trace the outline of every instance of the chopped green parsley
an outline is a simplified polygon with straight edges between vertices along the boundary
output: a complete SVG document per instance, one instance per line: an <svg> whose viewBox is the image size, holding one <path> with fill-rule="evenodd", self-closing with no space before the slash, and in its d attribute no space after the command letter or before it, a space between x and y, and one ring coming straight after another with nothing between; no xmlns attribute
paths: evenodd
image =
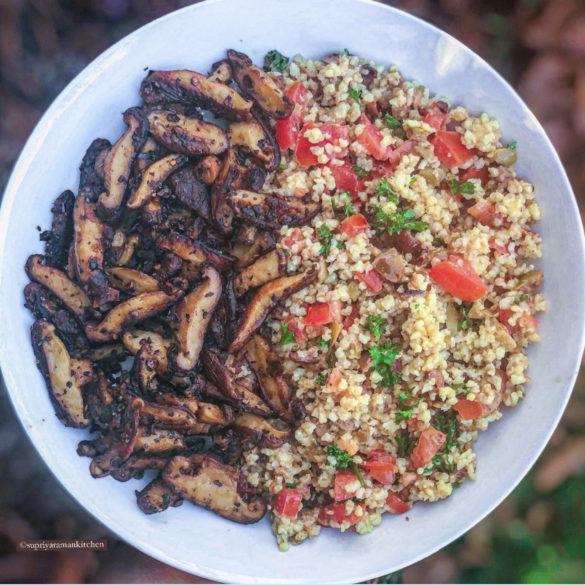
<svg viewBox="0 0 585 585"><path fill-rule="evenodd" d="M515 150L517 147L517 141L513 141L507 145L507 148L511 150Z"/></svg>
<svg viewBox="0 0 585 585"><path fill-rule="evenodd" d="M371 333L378 341L385 332L386 326L386 320L382 317L378 315L367 315L367 325L365 329Z"/></svg>
<svg viewBox="0 0 585 585"><path fill-rule="evenodd" d="M288 329L288 325L285 323L281 323L281 333L280 346L285 346L295 342L295 337L293 332Z"/></svg>
<svg viewBox="0 0 585 585"><path fill-rule="evenodd" d="M398 204L399 198L395 193L390 186L386 178L381 178L376 188L376 193L379 195L386 196L391 201Z"/></svg>
<svg viewBox="0 0 585 585"><path fill-rule="evenodd" d="M282 54L276 50L270 50L266 55L264 59L264 70L268 72L272 70L283 72L289 62L289 58Z"/></svg>
<svg viewBox="0 0 585 585"><path fill-rule="evenodd" d="M359 180L363 179L369 175L369 171L367 171L361 167L355 164L352 168L353 170L356 174Z"/></svg>
<svg viewBox="0 0 585 585"><path fill-rule="evenodd" d="M448 181L448 185L453 195L468 194L475 194L475 185L471 181L467 181L462 183L456 180L451 180L453 181Z"/></svg>
<svg viewBox="0 0 585 585"><path fill-rule="evenodd" d="M325 384L326 381L328 376L324 373L322 373L318 375L315 381L318 385L322 385Z"/></svg>
<svg viewBox="0 0 585 585"><path fill-rule="evenodd" d="M401 122L390 114L386 113L384 117L385 121L389 128L401 127Z"/></svg>
<svg viewBox="0 0 585 585"><path fill-rule="evenodd" d="M368 349L373 362L369 372L377 372L382 378L378 385L390 387L400 381L400 377L394 371L392 366L395 360L401 352L403 348L386 341L383 345Z"/></svg>
<svg viewBox="0 0 585 585"><path fill-rule="evenodd" d="M331 230L327 225L323 225L318 229L317 233L320 239L321 243L319 254L325 255L329 253L331 246L333 235Z"/></svg>
<svg viewBox="0 0 585 585"><path fill-rule="evenodd" d="M359 104L361 100L361 92L355 89L348 89L348 95L353 99Z"/></svg>
<svg viewBox="0 0 585 585"><path fill-rule="evenodd" d="M391 234L406 230L421 232L428 229L428 225L422 221L414 219L417 215L409 208L399 210L392 214L388 214L378 207L372 209L374 217L372 221L373 227L379 231L384 230Z"/></svg>

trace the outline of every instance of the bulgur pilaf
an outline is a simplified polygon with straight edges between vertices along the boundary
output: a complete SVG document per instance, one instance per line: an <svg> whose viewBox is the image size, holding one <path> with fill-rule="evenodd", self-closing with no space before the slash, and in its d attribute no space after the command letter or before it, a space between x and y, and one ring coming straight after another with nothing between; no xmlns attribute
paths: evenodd
<svg viewBox="0 0 585 585"><path fill-rule="evenodd" d="M539 339L535 313L546 310L546 300L537 292L543 277L529 262L541 256L541 237L530 228L541 216L532 185L515 174L516 144L503 144L498 122L485 113L475 117L462 106L452 107L416 82L404 80L395 66L387 69L345 52L315 62L298 56L281 72L272 73L297 103L296 146L277 123L277 138L285 141L280 169L265 184L264 191L305 198L322 204L322 212L303 228L281 227L279 245L287 256L289 272L319 264L319 281L289 297L271 325L273 345L307 413L290 442L274 449L256 447L246 453L244 470L251 484L272 495L272 526L281 550L317 535L323 525L366 534L381 522L384 512L403 514L417 501L435 502L447 497L468 478L475 479L476 457L472 446L479 433L502 416L501 406L514 407L523 398L529 362L522 349ZM466 292L455 269L443 281L440 267L451 268L450 261L481 283L477 291Z"/></svg>

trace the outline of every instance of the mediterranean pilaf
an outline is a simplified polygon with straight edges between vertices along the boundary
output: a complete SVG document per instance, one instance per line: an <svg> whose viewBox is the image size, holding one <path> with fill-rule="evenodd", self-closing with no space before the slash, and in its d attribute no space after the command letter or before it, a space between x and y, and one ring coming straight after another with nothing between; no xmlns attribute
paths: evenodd
<svg viewBox="0 0 585 585"><path fill-rule="evenodd" d="M261 70L244 54L232 50L205 75L191 70L149 71L140 88L142 103L123 112L127 130L114 144L100 137L92 142L81 162L79 192L64 191L54 202L52 228L41 234L46 253L30 255L25 268L31 281L25 288L25 301L36 320L31 329L33 348L58 418L67 426L88 429L93 435L79 444L78 455L91 458L90 474L122 481L155 475L136 495L139 508L148 515L190 501L238 523L258 522L268 511L280 550L317 535L323 526L366 534L381 522L383 513L406 514L416 502L435 502L447 497L467 479L475 479L477 435L523 398L529 362L523 349L539 339L535 315L548 307L540 289L544 275L530 263L541 256L541 238L531 227L542 216L531 185L512 169L522 145L503 141L498 123L487 114L473 115L413 81L405 81L396 67L385 68L342 50L315 62L270 51Z"/></svg>
<svg viewBox="0 0 585 585"><path fill-rule="evenodd" d="M535 313L546 310L546 300L537 291L543 276L529 262L541 256L541 238L531 227L542 216L531 184L515 175L516 143L503 144L498 122L484 113L475 117L462 106L452 107L418 83L404 80L396 67L385 68L344 52L316 62L297 57L278 74L296 104L297 121L277 121L276 132L283 147L296 139L296 146L284 150L281 166L264 189L284 195L309 198L322 204L322 212L305 228L282 227L279 245L287 256L289 270L296 271L317 262L320 267L319 281L288 298L278 318L272 321L272 340L308 414L290 442L277 449L254 449L245 455L248 481L275 495L272 508L273 529L281 548L317 535L323 525L366 533L381 522L383 512L404 513L417 501L435 502L450 496L467 478L475 479L476 462L473 444L478 434L502 416L501 406L514 407L523 398L528 360L522 349L539 339Z"/></svg>

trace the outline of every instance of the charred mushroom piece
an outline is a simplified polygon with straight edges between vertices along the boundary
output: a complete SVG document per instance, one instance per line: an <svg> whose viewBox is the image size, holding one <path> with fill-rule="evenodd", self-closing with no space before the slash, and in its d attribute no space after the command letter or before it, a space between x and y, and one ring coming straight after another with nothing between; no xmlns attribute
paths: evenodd
<svg viewBox="0 0 585 585"><path fill-rule="evenodd" d="M83 158L79 169L80 171L79 191L85 191L92 202L97 201L98 197L105 189L104 181L105 173L104 167L106 158L112 146L110 142L106 139L98 138L93 141L88 148Z"/></svg>
<svg viewBox="0 0 585 585"><path fill-rule="evenodd" d="M245 435L254 440L259 442L263 446L269 448L277 448L292 438L292 434L289 428L279 429L269 421L256 415L249 413L243 413L235 418L234 425L237 429L245 433Z"/></svg>
<svg viewBox="0 0 585 585"><path fill-rule="evenodd" d="M228 60L232 68L233 75L235 80L245 95L252 97L267 114L272 117L277 119L281 119L289 117L294 109L294 105L273 80L261 69L253 64L250 58L245 54L232 50L228 50L227 54Z"/></svg>
<svg viewBox="0 0 585 585"><path fill-rule="evenodd" d="M257 259L254 263L243 269L238 275L234 281L234 293L239 297L249 290L265 284L285 274L286 272L286 258L281 250L274 250Z"/></svg>
<svg viewBox="0 0 585 585"><path fill-rule="evenodd" d="M219 158L212 155L206 156L198 162L193 171L197 179L206 185L212 185L218 177L221 167L221 162Z"/></svg>
<svg viewBox="0 0 585 585"><path fill-rule="evenodd" d="M45 261L48 266L64 270L67 264L69 249L73 235L73 227L72 212L75 202L75 196L71 191L66 190L57 197L51 209L53 216L51 231L41 233L41 239L45 241Z"/></svg>
<svg viewBox="0 0 585 585"><path fill-rule="evenodd" d="M203 275L204 281L182 299L175 308L175 312L177 319L177 332L178 352L175 358L175 363L178 369L185 371L191 370L195 367L201 351L206 330L222 293L222 284L219 272L213 266L209 265L204 270Z"/></svg>
<svg viewBox="0 0 585 585"><path fill-rule="evenodd" d="M189 168L184 168L171 176L172 193L180 202L188 208L194 211L205 220L210 221L211 217L210 195L206 186L203 182L199 181L195 175L195 169ZM207 159L212 157L205 157Z"/></svg>
<svg viewBox="0 0 585 585"><path fill-rule="evenodd" d="M263 229L272 230L278 230L284 225L292 227L305 225L320 212L320 204L313 202L306 203L294 197L278 197L273 195L244 190L237 190L230 196L229 203L238 217Z"/></svg>
<svg viewBox="0 0 585 585"><path fill-rule="evenodd" d="M119 266L125 266L131 262L137 247L141 239L138 234L130 234L127 238L122 232L118 230L115 233L110 250L113 257L113 263Z"/></svg>
<svg viewBox="0 0 585 585"><path fill-rule="evenodd" d="M73 218L75 234L74 239L74 255L76 271L79 281L83 283L87 291L94 299L94 306L98 307L110 301L117 301L119 297L118 291L109 287L103 270L104 252L103 238L104 226L95 213L96 208L95 204L88 202L85 193L81 192L77 198L73 212Z"/></svg>
<svg viewBox="0 0 585 585"><path fill-rule="evenodd" d="M140 426L134 447L135 451L145 452L152 455L157 454L170 453L175 451L179 451L187 447L184 435L178 431L170 429L163 429Z"/></svg>
<svg viewBox="0 0 585 585"><path fill-rule="evenodd" d="M173 341L155 332L140 330L134 330L125 332L122 338L124 345L131 353L136 355L141 349L151 359L155 360L157 364L157 371L161 374L166 374L168 369L168 352L173 346Z"/></svg>
<svg viewBox="0 0 585 585"><path fill-rule="evenodd" d="M222 60L213 64L212 69L208 77L209 81L217 82L222 83L229 83L232 78L232 73L230 63L226 60Z"/></svg>
<svg viewBox="0 0 585 585"><path fill-rule="evenodd" d="M192 103L211 110L232 120L244 120L249 117L253 102L244 98L243 96L220 80L211 79L197 72L186 70L175 70L171 71L152 71L142 83L140 92L146 104L169 103ZM225 67L222 67L223 75L225 75Z"/></svg>
<svg viewBox="0 0 585 585"><path fill-rule="evenodd" d="M128 300L118 304L109 312L99 324L90 323L85 326L86 334L90 340L97 343L106 342L117 339L123 334L124 330L139 322L149 318L164 310L176 302L181 295L179 293L168 295L161 291L144 293L135 296Z"/></svg>
<svg viewBox="0 0 585 585"><path fill-rule="evenodd" d="M194 241L184 236L172 232L170 235L159 238L157 244L160 249L168 251L197 267L205 263L213 263L221 272L227 269L234 263L234 259L228 255L217 252L208 247L203 244Z"/></svg>
<svg viewBox="0 0 585 585"><path fill-rule="evenodd" d="M28 258L25 268L27 275L33 280L47 287L55 296L59 298L70 311L83 322L88 314L91 314L91 303L85 292L66 276L66 274L59 270L42 264L42 256L38 255L32 255Z"/></svg>
<svg viewBox="0 0 585 585"><path fill-rule="evenodd" d="M280 161L280 151L270 129L266 128L257 120L251 120L243 122L236 122L229 125L228 130L228 135L231 147L237 147L257 158L263 163L267 171L272 171L277 167Z"/></svg>
<svg viewBox="0 0 585 585"><path fill-rule="evenodd" d="M131 108L124 113L124 122L128 125L128 129L109 151L104 162L104 180L106 191L99 196L98 201L103 217L112 217L118 210L122 204L130 175L134 159L145 141L149 130L149 122L140 108Z"/></svg>
<svg viewBox="0 0 585 585"><path fill-rule="evenodd" d="M159 427L181 430L191 430L197 427L198 422L196 416L187 408L180 406L163 405L147 401L140 398L136 398L133 403L138 410L141 416L149 418Z"/></svg>
<svg viewBox="0 0 585 585"><path fill-rule="evenodd" d="M150 357L147 350L143 348L136 355L133 365L133 370L134 376L142 393L147 396L152 396L158 389L158 383L156 379L157 363L156 359Z"/></svg>
<svg viewBox="0 0 585 585"><path fill-rule="evenodd" d="M233 212L228 200L234 187L239 185L246 171L238 162L236 158L235 149L229 148L224 158L215 184L213 185L211 193L211 218L214 224L221 233L228 236L232 232Z"/></svg>
<svg viewBox="0 0 585 585"><path fill-rule="evenodd" d="M158 160L145 169L142 175L140 184L134 193L130 197L127 203L127 207L131 209L136 209L141 207L149 201L163 182L175 171L185 164L189 160L186 156L178 154L172 154Z"/></svg>
<svg viewBox="0 0 585 585"><path fill-rule="evenodd" d="M58 417L65 426L81 428L87 427L90 423L87 414L82 391L82 387L93 379L93 372L91 364L88 360L76 360L71 357L64 344L57 335L54 325L46 321L41 320L36 322L32 327L31 332L33 347L39 368L44 376L48 389Z"/></svg>
<svg viewBox="0 0 585 585"><path fill-rule="evenodd" d="M160 287L158 281L151 276L137 270L124 267L113 267L105 270L110 284L115 288L130 294L134 294L158 291Z"/></svg>
<svg viewBox="0 0 585 585"><path fill-rule="evenodd" d="M195 455L190 458L179 456L172 458L162 474L163 481L172 488L175 493L196 504L212 511L221 516L236 522L246 524L258 522L265 514L267 507L265 502L255 494L249 495L252 491L247 485L241 471L234 467L220 463L208 455ZM244 491L247 495L245 499Z"/></svg>
<svg viewBox="0 0 585 585"><path fill-rule="evenodd" d="M148 115L148 121L150 125L150 131L157 141L173 152L191 156L206 154L220 154L228 148L228 140L224 131L217 125L181 115L171 111L155 110Z"/></svg>
<svg viewBox="0 0 585 585"><path fill-rule="evenodd" d="M164 511L170 506L175 507L182 504L183 498L175 493L171 487L163 482L158 476L148 484L141 490L136 492L137 504L141 511L148 515L158 513Z"/></svg>
<svg viewBox="0 0 585 585"><path fill-rule="evenodd" d="M277 240L271 232L261 231L260 232L256 230L253 241L248 244L241 243L236 243L231 251L232 255L237 259L236 266L240 268L247 266L256 260L258 257L274 248Z"/></svg>
<svg viewBox="0 0 585 585"><path fill-rule="evenodd" d="M257 290L245 311L236 336L229 349L229 353L239 352L246 344L250 338L260 327L272 310L285 299L292 294L304 288L315 281L317 277L317 270L313 268L303 273L292 276L281 277L266 284Z"/></svg>
<svg viewBox="0 0 585 585"><path fill-rule="evenodd" d="M218 352L210 349L205 349L202 354L202 359L205 372L210 379L232 403L239 406L243 409L265 416L269 416L272 412L271 408L258 396L247 388L244 384L239 383L234 373L228 368Z"/></svg>

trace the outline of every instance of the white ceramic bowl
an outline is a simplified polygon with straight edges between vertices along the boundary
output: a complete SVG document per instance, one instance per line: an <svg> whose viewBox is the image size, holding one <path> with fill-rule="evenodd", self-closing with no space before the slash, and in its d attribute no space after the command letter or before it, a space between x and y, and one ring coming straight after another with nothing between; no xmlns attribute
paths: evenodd
<svg viewBox="0 0 585 585"><path fill-rule="evenodd" d="M585 321L583 236L578 210L563 168L541 126L513 90L487 64L454 39L412 16L367 0L210 0L170 14L129 35L89 65L61 94L40 121L17 162L3 200L0 221L0 343L2 371L18 416L47 465L76 499L98 519L131 544L166 563L211 579L248 583L336 583L355 582L397 570L432 553L465 532L499 504L531 467L555 428L570 395L583 351L583 325ZM23 266L28 255L42 250L36 226L49 227L51 202L65 188L76 189L80 159L91 140L98 135L114 140L124 130L120 112L139 101L138 87L146 69L188 68L205 71L230 48L246 51L259 64L267 51L276 48L288 56L298 53L315 58L344 48L385 65L396 64L405 75L477 113L485 111L499 119L505 140L518 142L518 173L534 182L545 217L537 226L544 239L544 289L551 310L539 318L543 342L529 349L531 382L525 400L482 435L478 443L478 481L468 482L444 503L415 506L406 518L387 515L381 526L365 537L324 529L319 537L285 553L278 551L267 520L252 526L236 525L188 503L155 516L145 516L136 508L134 492L143 482L121 484L109 478L94 480L88 473L88 460L75 455L76 444L87 433L65 428L56 419L42 379L35 366L29 338L30 315L23 307L22 290L26 282Z"/></svg>

